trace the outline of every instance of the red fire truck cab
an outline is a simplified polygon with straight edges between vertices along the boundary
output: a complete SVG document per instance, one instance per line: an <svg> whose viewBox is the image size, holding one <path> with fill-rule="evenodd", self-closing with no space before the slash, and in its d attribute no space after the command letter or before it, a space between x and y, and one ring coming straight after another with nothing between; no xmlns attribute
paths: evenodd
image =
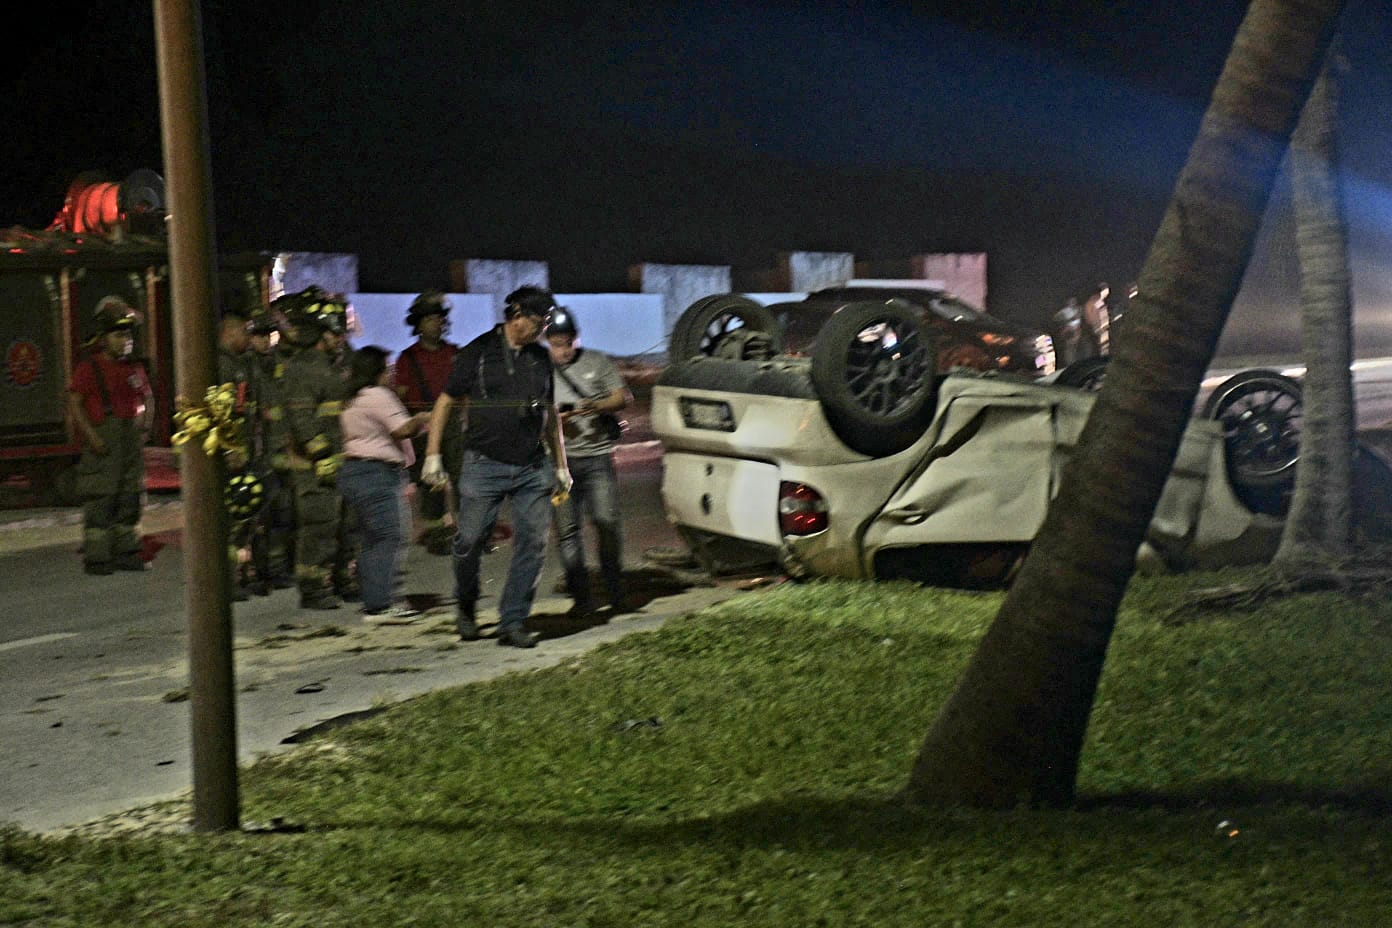
<svg viewBox="0 0 1392 928"><path fill-rule="evenodd" d="M66 417L65 392L74 365L82 359L95 334L94 309L103 296L118 294L139 312L142 321L136 336L136 354L144 361L155 393L156 415L152 446L168 448L171 433L175 378L167 244L164 235L163 185L157 174L141 170L117 185L86 174L74 182L54 223L45 230L0 229L0 484L5 502L63 502L60 476L80 454L80 441ZM272 257L260 254L220 257L218 291L222 307L264 305L268 299Z"/></svg>

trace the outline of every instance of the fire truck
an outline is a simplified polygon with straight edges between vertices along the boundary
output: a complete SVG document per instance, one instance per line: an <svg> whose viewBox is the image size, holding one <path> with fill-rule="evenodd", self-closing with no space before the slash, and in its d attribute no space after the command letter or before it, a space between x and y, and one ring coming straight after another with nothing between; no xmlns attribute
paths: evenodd
<svg viewBox="0 0 1392 928"><path fill-rule="evenodd" d="M95 341L95 305L106 295L119 295L140 313L135 352L145 365L155 394L156 414L149 455L168 457L175 400L175 378L164 184L157 173L142 169L117 182L95 173L83 174L71 183L60 211L47 229L0 228L0 448L0 504L68 503L62 477L81 452L80 439L66 416L65 392L72 370ZM262 254L220 256L217 290L221 307L246 307L268 303L273 257Z"/></svg>

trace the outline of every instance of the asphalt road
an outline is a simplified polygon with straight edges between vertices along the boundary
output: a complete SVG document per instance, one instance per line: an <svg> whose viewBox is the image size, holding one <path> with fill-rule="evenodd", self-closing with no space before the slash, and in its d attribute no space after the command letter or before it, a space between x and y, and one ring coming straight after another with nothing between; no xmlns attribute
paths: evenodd
<svg viewBox="0 0 1392 928"><path fill-rule="evenodd" d="M180 793L192 784L186 640L178 498L154 498L144 525L164 545L146 574L83 575L77 550L80 526L75 510L7 513L0 527L0 705L0 818L31 830L54 830ZM444 600L453 587L448 559L411 548L405 592L419 605L433 608L424 619L407 626L364 626L354 606L331 612L300 611L296 591L284 590L234 606L238 747L242 761L285 748L285 739L343 717L439 688L557 663L609 639L697 610L736 593L734 585L692 585L692 577L645 566L641 555L648 546L677 544L658 501L660 460L654 447L631 455L620 471L626 521L626 561L638 610L600 622L578 622L566 616L570 601L551 592L559 573L554 554L548 559L531 625L543 641L530 652L498 647L490 640L460 644L453 633L453 606ZM486 624L511 551L507 545L485 559L480 621Z"/></svg>

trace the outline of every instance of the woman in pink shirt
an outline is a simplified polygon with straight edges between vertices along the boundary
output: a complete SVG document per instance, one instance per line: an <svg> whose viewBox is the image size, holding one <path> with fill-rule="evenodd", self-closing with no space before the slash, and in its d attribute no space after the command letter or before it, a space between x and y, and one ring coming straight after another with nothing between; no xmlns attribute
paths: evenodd
<svg viewBox="0 0 1392 928"><path fill-rule="evenodd" d="M402 622L414 619L420 613L393 599L406 515L404 490L414 455L410 440L429 422L429 412L411 416L389 384L387 352L378 346L368 346L354 351L348 385L349 399L340 415L345 457L338 476L338 489L347 503L355 509L363 536L358 571L362 589L364 620L371 622Z"/></svg>

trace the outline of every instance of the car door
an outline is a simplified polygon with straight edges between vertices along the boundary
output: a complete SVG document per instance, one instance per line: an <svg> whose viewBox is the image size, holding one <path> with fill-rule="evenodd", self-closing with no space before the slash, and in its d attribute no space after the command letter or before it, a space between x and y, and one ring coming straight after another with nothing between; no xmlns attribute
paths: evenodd
<svg viewBox="0 0 1392 928"><path fill-rule="evenodd" d="M1035 536L1056 490L1059 476L1086 419L1094 397L1073 390L968 377L947 377L933 428L936 437L866 531L864 546L867 561L882 547L953 543L1026 542Z"/></svg>

